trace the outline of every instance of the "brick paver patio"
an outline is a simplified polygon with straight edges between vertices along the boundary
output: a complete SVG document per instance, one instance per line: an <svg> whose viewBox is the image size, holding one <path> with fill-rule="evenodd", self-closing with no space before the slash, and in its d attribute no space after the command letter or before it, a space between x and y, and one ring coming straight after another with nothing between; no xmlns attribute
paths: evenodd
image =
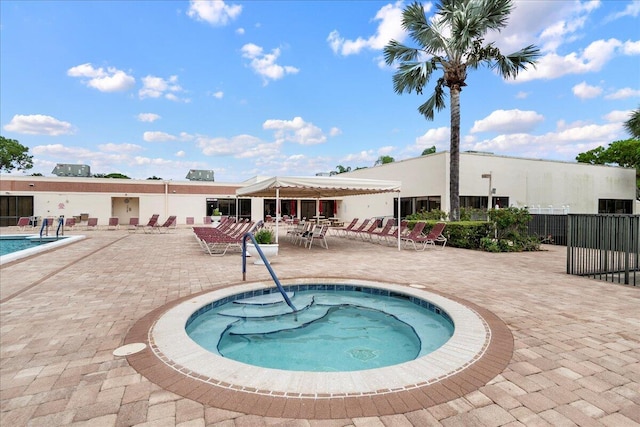
<svg viewBox="0 0 640 427"><path fill-rule="evenodd" d="M240 257L235 253L215 258L204 254L189 230L184 228L165 234L130 234L125 231L86 231L87 239L54 251L0 267L0 425L5 426L206 426L411 426L440 425L451 426L584 425L625 426L640 425L640 289L565 275L565 247L548 246L536 253L495 254L448 248L413 252L330 236L329 251L317 246L309 250L282 242L278 259L273 266L280 278L311 277L342 277L425 285L428 290L459 298L494 314L506 324L514 338L512 357L504 370L478 389L438 404L407 408L406 412L375 416L356 416L326 420L256 416L239 404L236 412L211 406L165 390L138 373L124 358L113 355L137 321L155 309L180 298L242 281ZM251 281L269 279L265 267L249 264L246 278Z"/></svg>

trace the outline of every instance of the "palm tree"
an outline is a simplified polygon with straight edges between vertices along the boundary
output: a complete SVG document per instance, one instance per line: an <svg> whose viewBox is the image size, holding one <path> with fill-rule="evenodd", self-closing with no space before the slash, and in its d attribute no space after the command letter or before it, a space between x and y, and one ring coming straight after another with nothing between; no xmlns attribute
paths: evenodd
<svg viewBox="0 0 640 427"><path fill-rule="evenodd" d="M505 27L513 6L513 0L442 0L438 3L434 17L430 20L426 17L422 4L415 2L404 9L402 25L419 48L405 46L393 39L384 48L385 62L390 65L397 61L399 65L393 77L394 91L399 94L415 92L419 95L436 70L443 70L443 75L437 81L432 96L417 109L428 120L434 120L434 109L439 111L445 108L445 96L444 87L448 87L451 99L450 176L450 220L459 221L459 156L460 134L460 93L467 77L467 69L476 69L483 64L497 70L503 78L515 78L520 70L525 70L529 64L534 65L541 52L536 46L530 45L505 57L494 44L484 42L485 34L490 30L500 30Z"/></svg>
<svg viewBox="0 0 640 427"><path fill-rule="evenodd" d="M639 108L631 112L630 117L624 124L625 129L631 134L634 139L640 139L640 106Z"/></svg>

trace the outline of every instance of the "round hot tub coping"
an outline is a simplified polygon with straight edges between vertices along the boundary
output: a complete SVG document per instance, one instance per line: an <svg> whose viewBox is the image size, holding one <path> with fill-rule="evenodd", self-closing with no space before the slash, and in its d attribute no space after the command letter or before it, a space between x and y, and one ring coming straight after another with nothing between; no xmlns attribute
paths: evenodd
<svg viewBox="0 0 640 427"><path fill-rule="evenodd" d="M172 308L159 318L150 333L151 346L159 358L188 370L194 375L206 377L247 389L266 390L270 393L321 395L342 393L347 394L368 394L383 389L405 389L438 381L463 369L482 355L490 338L490 330L478 314L461 304L439 295L422 290L391 283L357 280L346 280L306 279L306 280L281 280L282 286L318 283L332 285L353 285L396 292L426 300L444 310L453 320L455 328L453 335L442 347L420 358L397 365L361 371L339 372L318 372L292 371L264 368L246 364L211 353L193 341L186 333L185 325L195 311L212 302L235 294L274 287L273 282L254 282L214 291L191 298Z"/></svg>

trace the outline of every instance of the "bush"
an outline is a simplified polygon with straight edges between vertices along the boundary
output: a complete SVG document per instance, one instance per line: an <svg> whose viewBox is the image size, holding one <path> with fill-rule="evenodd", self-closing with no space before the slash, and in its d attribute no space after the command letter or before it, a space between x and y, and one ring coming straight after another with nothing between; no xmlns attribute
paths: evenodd
<svg viewBox="0 0 640 427"><path fill-rule="evenodd" d="M495 209L488 210L490 219L495 225L494 240L501 252L535 251L540 249L539 241L534 237L528 235L528 224L531 220L531 216L526 208L511 208ZM491 247L487 242L487 247Z"/></svg>
<svg viewBox="0 0 640 427"><path fill-rule="evenodd" d="M275 240L274 232L271 230L267 228L261 228L261 229L257 231L254 235L255 239L258 244L270 244L274 242Z"/></svg>
<svg viewBox="0 0 640 427"><path fill-rule="evenodd" d="M447 214L443 211L436 209L429 211L421 210L413 214L407 215L406 219L410 221L430 221L428 220L437 221L447 220Z"/></svg>

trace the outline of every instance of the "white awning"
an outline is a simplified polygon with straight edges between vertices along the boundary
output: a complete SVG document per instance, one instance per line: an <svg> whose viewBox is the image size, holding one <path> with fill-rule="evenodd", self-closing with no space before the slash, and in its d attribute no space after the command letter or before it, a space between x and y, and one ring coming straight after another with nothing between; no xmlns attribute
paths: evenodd
<svg viewBox="0 0 640 427"><path fill-rule="evenodd" d="M275 197L277 188L280 198L312 198L316 199L390 192L400 192L401 185L400 181L394 181L348 178L343 178L338 176L322 177L283 177L275 176L236 190L236 197Z"/></svg>

